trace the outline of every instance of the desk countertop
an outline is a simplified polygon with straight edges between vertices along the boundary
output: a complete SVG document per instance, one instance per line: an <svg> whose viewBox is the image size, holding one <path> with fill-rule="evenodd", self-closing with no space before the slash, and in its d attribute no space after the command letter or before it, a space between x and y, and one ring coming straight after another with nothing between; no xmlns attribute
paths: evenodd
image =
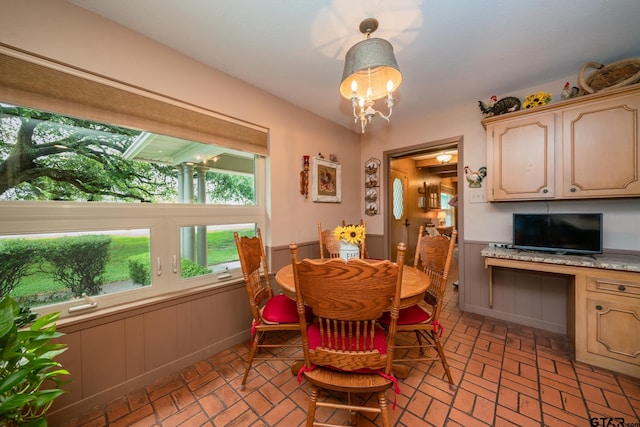
<svg viewBox="0 0 640 427"><path fill-rule="evenodd" d="M613 254L581 255L556 254L531 251L524 251L513 249L486 247L481 252L481 257L498 258L542 263L604 269L635 272L640 272L640 256L631 254Z"/></svg>

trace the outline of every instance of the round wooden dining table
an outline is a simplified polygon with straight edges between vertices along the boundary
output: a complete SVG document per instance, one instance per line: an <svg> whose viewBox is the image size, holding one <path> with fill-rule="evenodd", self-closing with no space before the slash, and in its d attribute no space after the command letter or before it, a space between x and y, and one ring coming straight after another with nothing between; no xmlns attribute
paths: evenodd
<svg viewBox="0 0 640 427"><path fill-rule="evenodd" d="M400 308L405 308L417 303L423 299L424 295L430 284L429 277L423 272L409 265L404 265L403 270L403 274L401 288L401 295ZM284 294L295 300L295 284L292 265L288 264L280 269L276 274L275 278L277 283L282 289Z"/></svg>
<svg viewBox="0 0 640 427"><path fill-rule="evenodd" d="M429 277L423 272L411 266L404 265L401 289L401 295L400 308L408 307L421 301L430 284ZM288 264L280 269L276 274L275 279L282 289L284 294L295 300L295 284L292 264ZM408 377L408 366L394 363L394 374L397 378L404 379ZM305 362L298 361L292 364L291 369L292 374L296 375Z"/></svg>

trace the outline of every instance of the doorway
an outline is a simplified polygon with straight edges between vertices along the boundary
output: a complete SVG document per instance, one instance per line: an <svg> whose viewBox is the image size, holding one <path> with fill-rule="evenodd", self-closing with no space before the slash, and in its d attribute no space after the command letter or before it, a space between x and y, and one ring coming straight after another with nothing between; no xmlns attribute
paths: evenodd
<svg viewBox="0 0 640 427"><path fill-rule="evenodd" d="M384 211L384 242L385 258L395 260L397 243L404 242L407 246L405 263L412 264L414 258L418 232L421 225L428 225L445 232L454 226L458 231L458 242L463 242L463 181L464 165L462 157L463 149L463 136L459 136L446 139L433 141L418 145L383 152L385 175L387 179L383 182L386 207ZM464 264L461 247L458 251L458 262L452 265L452 269ZM461 278L461 271L450 272ZM448 203L455 197L452 206Z"/></svg>

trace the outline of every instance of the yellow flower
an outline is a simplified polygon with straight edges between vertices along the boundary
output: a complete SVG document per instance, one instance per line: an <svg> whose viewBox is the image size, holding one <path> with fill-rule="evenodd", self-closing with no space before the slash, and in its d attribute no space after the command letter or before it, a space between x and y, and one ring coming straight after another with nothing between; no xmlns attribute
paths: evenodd
<svg viewBox="0 0 640 427"><path fill-rule="evenodd" d="M366 231L364 226L360 225L347 225L345 226L339 226L334 229L334 235L337 240L343 240L350 243L355 244L360 244L364 238Z"/></svg>
<svg viewBox="0 0 640 427"><path fill-rule="evenodd" d="M552 100L552 94L541 91L540 92L532 94L526 97L523 106L526 109L532 108L538 106L545 105Z"/></svg>

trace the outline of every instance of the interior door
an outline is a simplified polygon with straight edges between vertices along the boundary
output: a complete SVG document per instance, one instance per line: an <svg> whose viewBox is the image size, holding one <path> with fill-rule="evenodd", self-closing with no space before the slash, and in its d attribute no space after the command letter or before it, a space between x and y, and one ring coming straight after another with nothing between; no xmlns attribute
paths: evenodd
<svg viewBox="0 0 640 427"><path fill-rule="evenodd" d="M408 177L406 172L396 169L392 167L390 171L390 179L389 186L390 192L388 212L390 212L389 219L390 246L389 257L392 261L396 261L397 245L401 242L408 243L408 228L409 226L407 193L408 195Z"/></svg>

